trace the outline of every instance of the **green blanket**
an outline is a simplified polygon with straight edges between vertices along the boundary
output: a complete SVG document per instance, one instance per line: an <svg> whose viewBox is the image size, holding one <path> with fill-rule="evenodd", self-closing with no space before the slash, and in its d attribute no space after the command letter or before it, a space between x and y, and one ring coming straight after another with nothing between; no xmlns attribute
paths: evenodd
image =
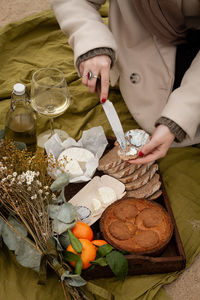
<svg viewBox="0 0 200 300"><path fill-rule="evenodd" d="M113 134L100 104L97 94L90 94L82 84L74 68L73 61L73 53L67 43L67 38L60 30L52 11L48 11L27 18L19 22L8 25L0 31L0 81L1 85L0 94L0 129L4 127L5 117L9 104L9 100L13 85L18 82L22 82L30 89L30 83L33 72L39 68L50 66L60 68L65 74L70 91L72 104L64 114L55 120L55 128L62 128L75 138L80 138L82 131L101 124L108 136ZM189 266L200 251L199 233L200 225L200 175L200 150L197 146L178 149L171 149L165 158L159 162L160 169L171 204L187 257L187 266ZM38 274L19 265L11 253L6 249L0 247L0 299L33 300L65 300L58 279L53 273L49 273L47 286L37 286ZM175 273L137 276L129 277L123 283L114 278L108 279L95 280L96 283L112 292L117 300L165 300L169 299L161 285L174 281L180 273ZM125 131L138 126L128 111L117 87L110 89L109 98L114 104L119 114ZM38 134L47 126L46 118L39 118L38 123ZM104 6L101 12L105 22L107 22L107 7Z"/></svg>

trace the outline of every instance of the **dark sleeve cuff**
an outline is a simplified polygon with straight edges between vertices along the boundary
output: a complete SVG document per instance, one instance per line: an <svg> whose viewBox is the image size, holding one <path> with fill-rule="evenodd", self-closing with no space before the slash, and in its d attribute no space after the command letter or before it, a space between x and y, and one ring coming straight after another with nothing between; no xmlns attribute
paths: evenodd
<svg viewBox="0 0 200 300"><path fill-rule="evenodd" d="M110 57L111 61L111 67L113 66L115 59L115 52L110 48L103 47L101 48L97 48L93 49L78 57L77 62L76 60L76 65L79 71L79 67L80 63L86 60L94 57L100 55L108 55Z"/></svg>
<svg viewBox="0 0 200 300"><path fill-rule="evenodd" d="M170 119L169 119L165 117L162 117L160 118L156 121L155 126L157 126L161 124L166 125L175 136L175 141L177 142L181 142L185 139L186 135L186 132L176 123Z"/></svg>

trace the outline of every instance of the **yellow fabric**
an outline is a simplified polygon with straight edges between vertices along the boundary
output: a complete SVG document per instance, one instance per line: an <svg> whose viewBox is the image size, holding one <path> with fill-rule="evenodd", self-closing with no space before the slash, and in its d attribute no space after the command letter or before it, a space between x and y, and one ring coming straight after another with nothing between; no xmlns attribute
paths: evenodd
<svg viewBox="0 0 200 300"><path fill-rule="evenodd" d="M73 53L67 43L67 39L60 30L51 10L27 18L19 22L7 26L0 31L0 81L1 85L0 94L0 129L4 127L5 115L9 105L9 100L13 84L21 81L30 89L31 78L34 71L41 67L53 66L61 69L65 74L70 90L72 104L66 112L55 120L55 127L64 128L73 138L80 138L82 131L98 125L102 125L107 135L113 135L99 101L97 94L90 94L79 79L73 65ZM199 233L200 199L199 201L200 187L199 173L200 167L200 149L196 147L171 149L166 157L160 163L160 168L184 246L187 258L187 265L191 264L195 256L200 252ZM43 286L37 285L38 277L37 273L21 266L17 263L14 256L5 248L0 248L0 299L14 300L64 300L64 298L60 284L56 275L49 271L47 285ZM165 300L169 299L161 286L172 281L178 276L177 272L169 274L144 275L128 277L122 284L116 278L96 280L94 282L112 292L115 296L115 300ZM117 109L125 131L137 127L125 105L117 87L110 89L109 97ZM38 133L48 126L46 118L39 118L38 123ZM107 5L103 9L103 15L106 23ZM102 299L99 297L89 297L93 299Z"/></svg>

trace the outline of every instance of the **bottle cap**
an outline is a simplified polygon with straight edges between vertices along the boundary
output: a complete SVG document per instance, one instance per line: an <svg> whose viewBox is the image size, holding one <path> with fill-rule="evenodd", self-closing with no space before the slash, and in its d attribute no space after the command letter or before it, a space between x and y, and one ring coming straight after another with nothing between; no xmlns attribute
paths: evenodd
<svg viewBox="0 0 200 300"><path fill-rule="evenodd" d="M23 95L25 93L25 89L26 89L25 85L21 84L22 83L18 83L14 85L13 89L13 93L17 95Z"/></svg>

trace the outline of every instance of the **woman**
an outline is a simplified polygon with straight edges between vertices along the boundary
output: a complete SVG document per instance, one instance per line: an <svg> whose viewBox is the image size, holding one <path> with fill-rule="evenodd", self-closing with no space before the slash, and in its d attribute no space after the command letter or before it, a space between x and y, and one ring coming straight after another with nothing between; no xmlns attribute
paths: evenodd
<svg viewBox="0 0 200 300"><path fill-rule="evenodd" d="M110 80L113 86L119 78L120 90L128 108L134 118L143 129L152 134L150 142L143 147L140 152L141 158L136 159L133 163L147 163L165 156L170 146L184 146L200 143L200 51L195 51L190 59L184 59L188 64L181 77L179 73L175 78L175 65L177 45L187 44L188 29L200 29L200 0L129 0L125 1L115 0L110 0L109 17L109 28L103 24L98 10L105 0L51 0L54 11L61 28L69 37L69 43L74 51L75 65L84 85L88 86L90 92L95 92L97 76L101 76L101 103L107 99Z"/></svg>

